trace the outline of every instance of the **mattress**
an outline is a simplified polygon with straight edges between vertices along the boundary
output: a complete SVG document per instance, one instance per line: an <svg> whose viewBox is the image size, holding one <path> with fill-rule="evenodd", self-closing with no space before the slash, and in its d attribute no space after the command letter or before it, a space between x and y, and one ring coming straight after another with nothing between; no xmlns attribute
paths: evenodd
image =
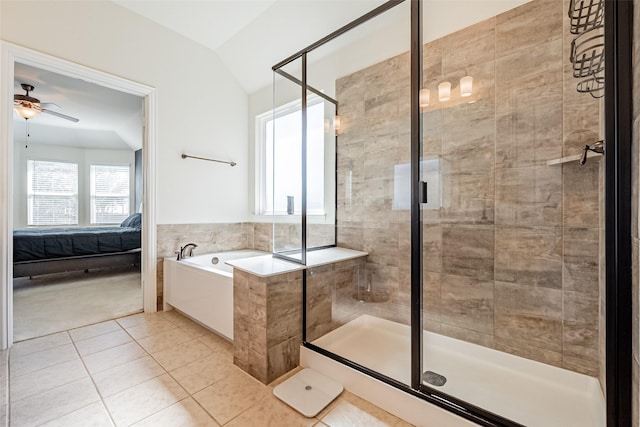
<svg viewBox="0 0 640 427"><path fill-rule="evenodd" d="M133 250L141 247L141 232L140 228L122 227L89 227L91 228L55 229L38 229L14 230L14 262L61 258L73 256L94 255Z"/></svg>

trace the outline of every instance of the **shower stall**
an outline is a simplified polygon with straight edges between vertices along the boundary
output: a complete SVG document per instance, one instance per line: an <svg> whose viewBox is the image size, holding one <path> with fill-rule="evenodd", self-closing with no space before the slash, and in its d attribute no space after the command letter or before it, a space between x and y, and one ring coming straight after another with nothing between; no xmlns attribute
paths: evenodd
<svg viewBox="0 0 640 427"><path fill-rule="evenodd" d="M274 110L265 125L270 139L262 155L274 160L262 164L273 192L265 200L274 215L273 248L277 257L304 264L310 251L335 246L367 252L366 262L333 268L327 265L306 269L303 278L303 347L481 425L574 426L623 425L630 386L621 376L627 343L615 334L626 330L625 282L624 243L618 247L612 238L625 231L612 218L613 204L624 210L623 202L613 200L615 173L627 173L609 157L625 157L618 138L604 126L621 107L610 99L620 82L605 85L605 46L616 25L604 21L621 12L599 0L432 1L391 0L272 67ZM605 265L615 254L617 277Z"/></svg>

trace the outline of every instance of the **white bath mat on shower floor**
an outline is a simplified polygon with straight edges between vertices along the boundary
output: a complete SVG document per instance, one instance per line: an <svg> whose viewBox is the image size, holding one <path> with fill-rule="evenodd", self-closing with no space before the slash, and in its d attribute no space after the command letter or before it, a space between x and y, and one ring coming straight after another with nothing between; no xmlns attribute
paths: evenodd
<svg viewBox="0 0 640 427"><path fill-rule="evenodd" d="M343 386L337 382L309 368L305 368L274 388L273 392L275 396L302 414L307 417L314 417L331 402L343 392Z"/></svg>

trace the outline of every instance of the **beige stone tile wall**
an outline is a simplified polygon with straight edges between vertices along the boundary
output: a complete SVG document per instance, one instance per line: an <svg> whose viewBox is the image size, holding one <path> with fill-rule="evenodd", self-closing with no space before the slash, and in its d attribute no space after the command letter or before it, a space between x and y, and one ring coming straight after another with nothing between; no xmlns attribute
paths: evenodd
<svg viewBox="0 0 640 427"><path fill-rule="evenodd" d="M306 287L307 291L306 306L306 339L311 342L338 327L354 319L354 314L364 314L353 310L352 306L367 298L380 297L385 297L379 294L370 294L364 285L365 258L354 259L307 269Z"/></svg>
<svg viewBox="0 0 640 427"><path fill-rule="evenodd" d="M546 161L581 152L582 147L599 139L600 101L576 91L569 58L571 39L567 14L568 1L537 0L424 45L424 83L431 91L431 104L423 113L423 157L438 164L440 199L440 204L424 211L424 316L426 329L594 376L599 374L599 303L601 162L593 158L583 167L575 163L548 167ZM340 306L353 316L371 310L390 320L409 323L410 253L409 207L394 206L394 182L397 165L409 163L409 55L403 54L339 79L335 84L343 130L338 138L338 245L369 252L364 279L379 293L386 295L386 301L353 305L348 294ZM474 76L474 94L468 99L459 98L458 79L468 74ZM437 102L437 84L443 81L452 82L452 101Z"/></svg>
<svg viewBox="0 0 640 427"><path fill-rule="evenodd" d="M302 272L300 271L269 277L259 277L235 269L234 277L234 363L242 369L266 384L279 377L297 366L299 361L299 348L302 341Z"/></svg>

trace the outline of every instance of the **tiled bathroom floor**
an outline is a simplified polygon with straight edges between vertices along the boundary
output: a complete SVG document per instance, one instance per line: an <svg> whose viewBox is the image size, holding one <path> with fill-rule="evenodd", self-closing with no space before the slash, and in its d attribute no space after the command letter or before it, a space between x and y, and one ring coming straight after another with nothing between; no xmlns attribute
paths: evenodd
<svg viewBox="0 0 640 427"><path fill-rule="evenodd" d="M405 426L409 424L346 391L314 419L305 418L275 398L271 392L278 381L266 386L246 374L234 365L231 344L174 311L153 314L139 314L18 343L0 360L3 375L9 378L8 405L0 408L5 414L9 408L9 425L18 427L43 425L51 426L204 426Z"/></svg>

